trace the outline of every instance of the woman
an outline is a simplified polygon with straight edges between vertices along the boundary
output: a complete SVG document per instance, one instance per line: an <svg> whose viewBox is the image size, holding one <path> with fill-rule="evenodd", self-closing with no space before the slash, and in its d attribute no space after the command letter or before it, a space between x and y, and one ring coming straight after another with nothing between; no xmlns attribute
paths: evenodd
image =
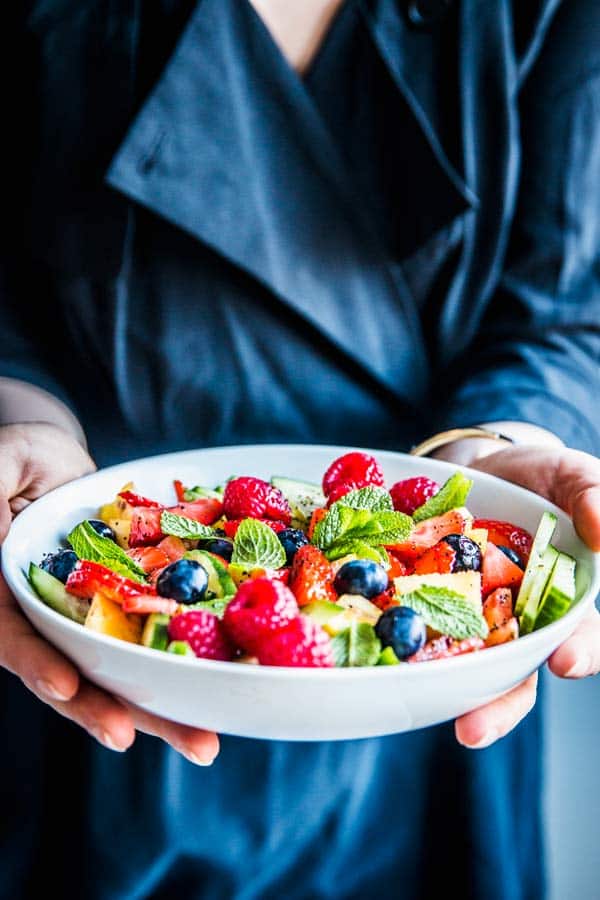
<svg viewBox="0 0 600 900"><path fill-rule="evenodd" d="M438 453L523 484L565 507L588 544L600 550L600 465L591 455L598 447L600 124L600 14L593 0L479 3L474 0L302 0L163 0L159 5L129 0L30 0L3 36L21 63L5 83L7 238L3 245L0 458L3 534L26 502L90 470L96 465L173 448L264 441L314 441L405 449L428 434L452 426L485 423L519 442L514 447L491 440L447 444ZM0 895L11 899L40 896L49 883L60 898L300 898L427 897L444 888L481 898L539 898L545 893L540 825L540 711L535 705L535 676L495 703L448 725L390 738L349 743L292 745L225 738L213 768L195 768L217 757L218 737L133 710L81 680L73 667L32 632L3 587L0 662L24 682L2 672L3 828ZM595 612L550 660L551 671L569 678L592 674L600 665L600 630Z"/></svg>

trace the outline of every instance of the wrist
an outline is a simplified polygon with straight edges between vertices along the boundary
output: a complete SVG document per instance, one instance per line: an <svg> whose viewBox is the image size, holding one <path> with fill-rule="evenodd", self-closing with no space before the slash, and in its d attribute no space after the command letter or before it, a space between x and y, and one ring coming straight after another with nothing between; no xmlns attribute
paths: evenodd
<svg viewBox="0 0 600 900"><path fill-rule="evenodd" d="M498 421L479 424L474 427L495 433L493 437L479 436L475 438L468 437L452 441L433 451L429 455L435 458L466 466L470 465L478 459L498 452L511 446L515 443L542 446L564 446L562 441L554 434L547 430L529 423L514 421Z"/></svg>
<svg viewBox="0 0 600 900"><path fill-rule="evenodd" d="M43 389L29 383L10 378L0 377L0 426L38 425L44 424L58 428L70 435L87 451L87 441L82 427L75 415L56 397Z"/></svg>

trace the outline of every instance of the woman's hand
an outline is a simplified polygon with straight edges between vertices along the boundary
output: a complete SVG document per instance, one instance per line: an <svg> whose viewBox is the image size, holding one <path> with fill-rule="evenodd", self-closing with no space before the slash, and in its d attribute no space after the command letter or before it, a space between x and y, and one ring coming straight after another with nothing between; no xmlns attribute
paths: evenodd
<svg viewBox="0 0 600 900"><path fill-rule="evenodd" d="M17 675L29 689L58 712L80 725L105 746L115 750L125 750L134 742L136 729L162 738L194 763L210 764L218 753L218 738L214 734L163 720L133 707L127 707L120 701L83 680L74 666L38 634L21 613L4 580L0 576L0 665ZM13 517L32 501L57 486L93 471L96 466L74 437L64 429L49 424L28 423L0 427L0 542L5 538Z"/></svg>
<svg viewBox="0 0 600 900"><path fill-rule="evenodd" d="M572 517L576 529L583 541L594 551L600 551L600 460L581 452L553 446L516 446L480 458L472 463L472 467L518 484L543 496L560 507ZM512 730L534 705L536 698L537 672L521 684L497 700L459 718L455 725L457 740L472 749L486 747ZM559 677L580 678L600 672L600 615L594 608L582 621L572 636L553 653L548 662L550 670Z"/></svg>

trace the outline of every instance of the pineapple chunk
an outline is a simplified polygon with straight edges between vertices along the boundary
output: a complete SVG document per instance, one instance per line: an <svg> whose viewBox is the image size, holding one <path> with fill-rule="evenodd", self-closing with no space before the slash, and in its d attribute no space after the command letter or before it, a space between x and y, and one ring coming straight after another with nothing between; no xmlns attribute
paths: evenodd
<svg viewBox="0 0 600 900"><path fill-rule="evenodd" d="M481 529L471 528L465 532L465 536L469 538L479 546L483 556L485 553L487 547L488 533L488 529Z"/></svg>
<svg viewBox="0 0 600 900"><path fill-rule="evenodd" d="M135 614L125 614L119 605L105 597L100 593L96 593L84 623L85 627L102 634L108 635L122 640L134 643L140 643L142 632L142 618Z"/></svg>
<svg viewBox="0 0 600 900"><path fill-rule="evenodd" d="M362 595L356 594L343 594L338 598L337 603L338 606L350 611L356 616L357 621L364 622L375 626L381 614L380 609Z"/></svg>
<svg viewBox="0 0 600 900"><path fill-rule="evenodd" d="M114 531L117 542L122 549L129 549L129 537L131 525L132 507L123 499L118 496L111 503L105 504L99 509L99 518L107 524ZM128 490L132 490L134 487L133 481L123 486L122 491Z"/></svg>
<svg viewBox="0 0 600 900"><path fill-rule="evenodd" d="M428 586L439 588L446 588L464 596L478 611L482 611L481 580L480 572L459 572L450 574L435 573L423 575L400 576L394 579L395 593L401 603L401 595L416 590L421 587Z"/></svg>

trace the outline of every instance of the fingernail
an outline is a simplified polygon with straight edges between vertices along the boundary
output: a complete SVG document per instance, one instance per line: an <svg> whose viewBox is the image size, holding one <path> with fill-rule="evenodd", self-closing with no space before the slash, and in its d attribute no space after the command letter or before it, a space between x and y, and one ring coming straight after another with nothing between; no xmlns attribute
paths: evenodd
<svg viewBox="0 0 600 900"><path fill-rule="evenodd" d="M55 687L51 682L41 679L36 682L36 690L53 700L64 702L68 701L70 698Z"/></svg>
<svg viewBox="0 0 600 900"><path fill-rule="evenodd" d="M193 752L188 750L181 749L180 752L184 755L186 759L196 765L204 767L208 767L212 765L214 761L214 758L209 760L203 759Z"/></svg>
<svg viewBox="0 0 600 900"><path fill-rule="evenodd" d="M104 746L112 751L121 753L125 751L126 748L117 745L109 733L101 728L92 728L90 732L96 740L100 742Z"/></svg>
<svg viewBox="0 0 600 900"><path fill-rule="evenodd" d="M576 678L585 677L591 671L592 663L590 656L584 652L579 655L573 665L565 672L564 677L567 678Z"/></svg>
<svg viewBox="0 0 600 900"><path fill-rule="evenodd" d="M477 743L473 744L465 745L472 749L481 749L485 748L489 746L497 740L500 736L498 729L494 728L490 728L484 735Z"/></svg>

